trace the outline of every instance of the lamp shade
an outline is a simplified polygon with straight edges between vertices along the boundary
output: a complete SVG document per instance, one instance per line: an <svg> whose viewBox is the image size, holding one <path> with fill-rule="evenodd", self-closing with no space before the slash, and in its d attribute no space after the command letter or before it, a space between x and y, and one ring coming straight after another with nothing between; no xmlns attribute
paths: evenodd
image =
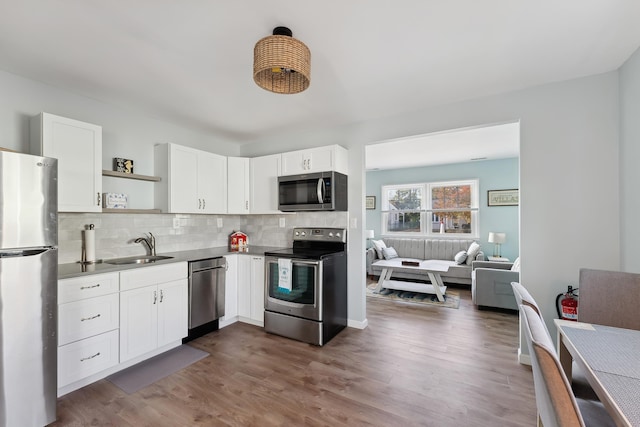
<svg viewBox="0 0 640 427"><path fill-rule="evenodd" d="M374 237L374 230L366 230L365 233L366 238L369 239L373 239Z"/></svg>
<svg viewBox="0 0 640 427"><path fill-rule="evenodd" d="M273 35L263 38L256 43L254 51L253 77L257 85L264 89L275 93L286 94L293 94L301 92L308 88L310 84L310 62L311 58L310 51L304 43L292 37L292 31L285 27L276 27L273 31Z"/></svg>
<svg viewBox="0 0 640 427"><path fill-rule="evenodd" d="M500 244L505 243L506 239L506 233L499 233L491 232L489 233L488 242L491 243L496 243Z"/></svg>

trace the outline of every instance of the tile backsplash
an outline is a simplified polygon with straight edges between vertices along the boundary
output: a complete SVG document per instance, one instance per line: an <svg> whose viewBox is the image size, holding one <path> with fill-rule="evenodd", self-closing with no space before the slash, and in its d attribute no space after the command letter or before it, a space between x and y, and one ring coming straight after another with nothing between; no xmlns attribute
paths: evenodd
<svg viewBox="0 0 640 427"><path fill-rule="evenodd" d="M137 244L133 241L148 232L153 233L156 239L157 253L228 246L228 237L234 230L241 230L248 235L249 245L290 247L292 243L292 230L296 227L348 227L348 212L306 212L305 213L262 215L199 215L181 214L59 213L59 263L71 263L81 260L82 244L82 232L88 224L94 224L96 231L96 255L98 259L104 259L145 254L145 247L141 244ZM285 227L281 228L279 223L282 217L285 222ZM222 227L218 227L218 219L222 219Z"/></svg>

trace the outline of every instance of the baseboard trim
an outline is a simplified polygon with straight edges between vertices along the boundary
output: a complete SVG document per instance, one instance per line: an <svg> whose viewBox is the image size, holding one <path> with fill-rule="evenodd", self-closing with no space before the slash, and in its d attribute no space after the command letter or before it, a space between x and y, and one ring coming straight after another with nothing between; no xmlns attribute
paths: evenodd
<svg viewBox="0 0 640 427"><path fill-rule="evenodd" d="M348 321L347 326L350 327L358 329L365 329L368 325L368 320L366 319L363 321L358 321L350 319L348 319Z"/></svg>
<svg viewBox="0 0 640 427"><path fill-rule="evenodd" d="M521 364L527 365L531 366L531 358L529 354L524 354L522 353L520 347L518 350L518 362Z"/></svg>

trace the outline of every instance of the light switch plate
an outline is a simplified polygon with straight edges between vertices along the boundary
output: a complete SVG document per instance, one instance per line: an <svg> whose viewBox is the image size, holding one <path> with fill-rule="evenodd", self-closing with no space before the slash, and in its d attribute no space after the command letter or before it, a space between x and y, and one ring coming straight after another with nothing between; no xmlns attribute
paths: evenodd
<svg viewBox="0 0 640 427"><path fill-rule="evenodd" d="M285 218L281 218L283 217L279 218L279 226L280 228L284 228L285 226Z"/></svg>
<svg viewBox="0 0 640 427"><path fill-rule="evenodd" d="M221 218L217 218L217 226L218 228L222 228L223 226L223 219Z"/></svg>

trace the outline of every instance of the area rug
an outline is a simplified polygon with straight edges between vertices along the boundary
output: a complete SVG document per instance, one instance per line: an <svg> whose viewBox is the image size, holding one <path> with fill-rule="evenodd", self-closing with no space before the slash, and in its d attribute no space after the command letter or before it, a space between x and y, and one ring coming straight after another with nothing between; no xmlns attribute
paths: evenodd
<svg viewBox="0 0 640 427"><path fill-rule="evenodd" d="M208 356L209 353L195 348L188 345L182 345L173 349L116 373L106 378L108 380L128 394L131 394L154 383L159 380L168 376Z"/></svg>
<svg viewBox="0 0 640 427"><path fill-rule="evenodd" d="M445 296L445 301L439 302L436 295L388 289L384 288L378 293L374 293L374 291L377 286L377 282L374 282L367 285L366 293L367 297L376 298L385 300L418 304L435 306L458 309L460 304L460 298L459 293L453 290L447 289Z"/></svg>

